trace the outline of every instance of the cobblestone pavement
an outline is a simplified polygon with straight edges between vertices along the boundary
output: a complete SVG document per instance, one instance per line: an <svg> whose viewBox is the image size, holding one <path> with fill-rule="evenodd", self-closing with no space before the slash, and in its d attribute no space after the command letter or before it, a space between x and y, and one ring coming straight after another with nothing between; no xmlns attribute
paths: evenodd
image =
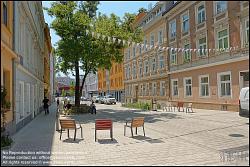
<svg viewBox="0 0 250 167"><path fill-rule="evenodd" d="M240 117L237 112L218 111L194 109L194 113L153 111L143 111L124 108L120 104L112 105L97 104L97 115L87 114L69 116L75 119L83 126L83 139L81 138L80 131L77 132L76 141L73 140L74 130L70 131L70 136L69 140L65 131L62 135L62 140L59 139L60 133L55 130L55 115L56 105L52 106L50 115L41 114L14 136L15 143L11 149L14 153L18 151L30 151L35 160L26 164L53 165L131 165L214 165L249 165L249 119ZM125 119L129 117L136 117L139 116L145 116L145 131L146 135L144 138L142 129L138 128L138 135L133 138L131 136L130 129L127 128L126 135L124 137L124 129ZM109 131L97 131L98 142L94 141L94 120L99 118L109 118L113 119L114 137L113 141L110 140ZM36 153L33 152L40 151Z"/></svg>

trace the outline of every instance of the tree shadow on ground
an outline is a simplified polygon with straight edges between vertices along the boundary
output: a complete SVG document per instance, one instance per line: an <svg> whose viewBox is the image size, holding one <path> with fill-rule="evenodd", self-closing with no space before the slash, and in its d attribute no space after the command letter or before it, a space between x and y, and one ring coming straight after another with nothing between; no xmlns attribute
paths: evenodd
<svg viewBox="0 0 250 167"><path fill-rule="evenodd" d="M165 142L159 139L154 139L146 136L138 135L138 136L131 137L133 136L130 137L130 138L142 141L145 141L151 143L151 144L156 143L163 143Z"/></svg>
<svg viewBox="0 0 250 167"><path fill-rule="evenodd" d="M117 111L112 109L98 109L96 115L89 114L77 115L73 115L69 116L69 117L74 119L80 123L83 124L90 123L94 123L95 121L95 119L112 119L114 123L115 122L121 123L125 123L125 122L127 118L140 117L145 117L145 123L153 123L161 121L165 121L164 122L171 120L169 119L184 119L181 116L174 113L162 113L156 112L156 113L149 111L151 113L140 111L142 110L127 111L129 110L121 110Z"/></svg>

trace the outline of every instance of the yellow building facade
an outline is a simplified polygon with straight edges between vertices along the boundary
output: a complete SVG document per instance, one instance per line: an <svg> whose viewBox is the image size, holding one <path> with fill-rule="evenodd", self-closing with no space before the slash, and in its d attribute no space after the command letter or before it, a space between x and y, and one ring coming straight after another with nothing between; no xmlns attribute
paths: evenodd
<svg viewBox="0 0 250 167"><path fill-rule="evenodd" d="M99 69L98 72L98 89L99 95L104 96L108 94L109 94L113 95L116 99L116 100L120 102L123 101L124 97L124 84L123 80L124 78L123 65L122 63L118 63L112 62L112 66L110 70L109 71L107 70Z"/></svg>
<svg viewBox="0 0 250 167"><path fill-rule="evenodd" d="M13 50L13 2L11 1L1 1L1 88L4 87L7 91L6 100L11 103L11 105L10 109L6 114L6 129L9 130L13 124L14 119L13 108L13 62L17 57Z"/></svg>

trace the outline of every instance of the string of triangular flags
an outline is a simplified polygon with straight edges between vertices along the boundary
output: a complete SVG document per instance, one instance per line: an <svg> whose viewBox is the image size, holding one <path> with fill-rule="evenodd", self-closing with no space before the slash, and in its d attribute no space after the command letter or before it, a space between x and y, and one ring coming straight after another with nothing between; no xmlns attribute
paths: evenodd
<svg viewBox="0 0 250 167"><path fill-rule="evenodd" d="M118 42L118 44L121 44L125 46L125 45L129 46L145 48L145 47L148 49L152 49L152 48L160 50L164 50L169 51L167 50L178 52L199 52L199 53L201 52L205 54L205 53L210 52L229 51L234 51L241 48L237 47L239 46L234 47L215 49L210 49L212 48L206 49L196 49L198 48L192 49L179 48L167 47L155 46L146 44L138 43L127 40L117 39L119 38L113 37L112 37L104 35L88 30L86 30L86 34L89 35L90 35L94 38L100 39L101 38L103 40L107 39L109 43L110 42L114 42L112 43Z"/></svg>

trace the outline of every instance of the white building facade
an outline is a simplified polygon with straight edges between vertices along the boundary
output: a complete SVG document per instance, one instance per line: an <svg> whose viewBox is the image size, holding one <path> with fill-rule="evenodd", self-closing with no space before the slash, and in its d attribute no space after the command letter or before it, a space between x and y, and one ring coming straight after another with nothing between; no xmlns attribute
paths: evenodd
<svg viewBox="0 0 250 167"><path fill-rule="evenodd" d="M87 98L91 98L93 96L98 95L98 79L97 75L93 73L89 73L86 78L85 81L84 87L85 97Z"/></svg>
<svg viewBox="0 0 250 167"><path fill-rule="evenodd" d="M16 132L20 129L34 118L42 109L42 101L44 97L44 84L43 80L44 70L44 61L43 57L44 51L44 28L45 24L42 7L42 1L14 1L14 50L20 59L14 64L14 70L15 84L14 88L15 96L15 105L14 110L16 121Z"/></svg>

